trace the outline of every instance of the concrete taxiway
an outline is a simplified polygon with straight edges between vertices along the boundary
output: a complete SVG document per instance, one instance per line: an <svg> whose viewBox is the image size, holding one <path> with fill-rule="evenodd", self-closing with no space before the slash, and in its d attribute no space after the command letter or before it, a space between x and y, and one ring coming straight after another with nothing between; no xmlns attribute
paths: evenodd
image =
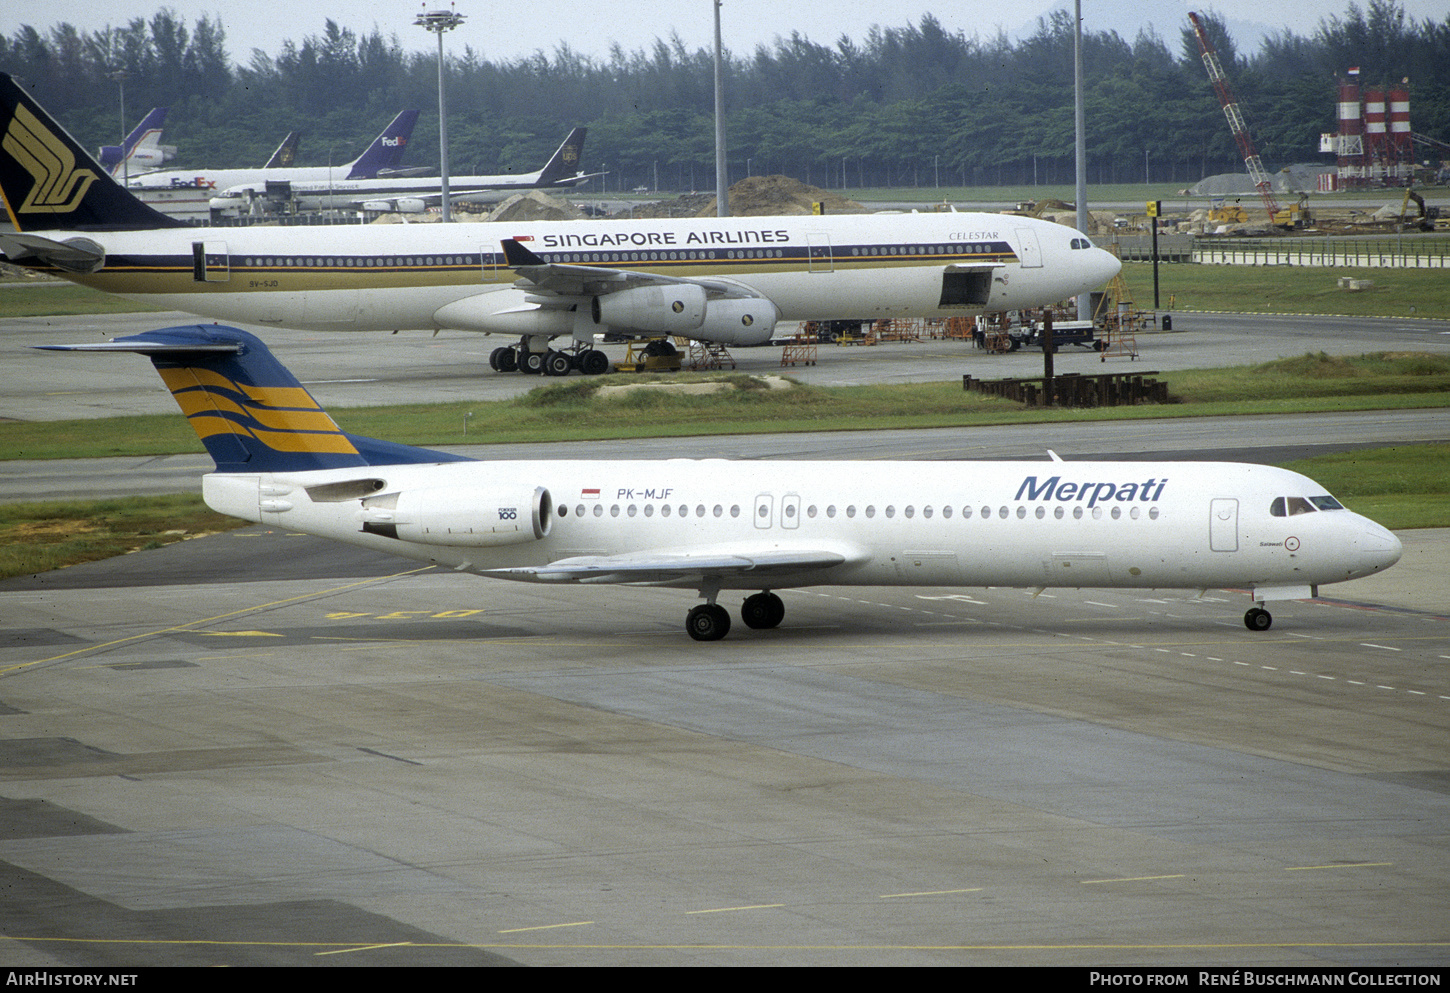
<svg viewBox="0 0 1450 993"><path fill-rule="evenodd" d="M524 586L458 576L259 526L0 585L0 943L7 965L1005 964L1445 967L1450 961L1450 614L1444 609L1450 530L1401 533L1406 556L1386 574L1322 589L1323 599L1275 605L1271 632L1245 631L1243 593L886 589L784 591L786 623L698 645L681 630L689 591ZM718 452L751 457L954 457L951 453L1177 456L1293 447L1310 427L1293 423L1271 438L1233 422L1067 434L1061 426L914 439L862 435L720 440ZM1355 433L1348 423L1318 422L1316 445Z"/></svg>
<svg viewBox="0 0 1450 993"><path fill-rule="evenodd" d="M701 646L682 632L688 591L520 586L443 573L260 526L0 585L0 911L10 965L261 964L1055 964L1444 967L1450 960L1443 899L1450 881L1450 618L1443 606L1450 531L1404 532L1405 560L1382 576L1323 589L1323 600L1274 605L1275 628L1261 635L1243 629L1243 593L890 589L784 591L786 623Z"/></svg>
<svg viewBox="0 0 1450 993"><path fill-rule="evenodd" d="M483 401L508 398L557 380L489 371L488 358L493 348L514 343L514 338L458 332L349 333L309 332L242 325L260 336L324 407ZM8 372L0 396L0 420L63 420L150 413L172 415L176 408L148 363L134 356L45 352L30 346L100 341L162 327L196 322L194 315L167 313L6 319L0 322L0 358ZM1105 362L1092 350L1068 346L1055 357L1055 372L1091 374L1107 371L1160 371L1251 364L1313 352L1352 354L1379 351L1417 351L1450 355L1450 321L1213 314L1174 314L1173 332L1139 335L1137 360L1116 356ZM918 382L1041 375L1044 361L1038 348L995 356L962 340L928 340L871 347L819 346L816 365L781 366L780 347L740 348L732 352L737 372L788 376L819 386ZM624 345L605 345L606 352L615 360L624 357Z"/></svg>
<svg viewBox="0 0 1450 993"><path fill-rule="evenodd" d="M0 915L8 964L1005 964L1446 965L1450 957L1443 898L1450 884L1450 631L1442 594L1450 532L1406 532L1406 560L1384 575L1326 590L1324 600L1277 605L1269 634L1242 628L1243 595L954 589L786 591L786 624L699 646L680 630L689 593L625 588L539 589L364 561L309 538L252 528L0 587Z"/></svg>

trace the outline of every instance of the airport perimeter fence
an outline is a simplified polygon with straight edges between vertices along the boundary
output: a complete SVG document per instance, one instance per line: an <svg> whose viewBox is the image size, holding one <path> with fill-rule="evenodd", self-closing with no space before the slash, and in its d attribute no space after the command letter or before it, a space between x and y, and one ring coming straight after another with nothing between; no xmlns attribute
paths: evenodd
<svg viewBox="0 0 1450 993"><path fill-rule="evenodd" d="M1403 237L1389 236L1382 238L1195 238L1175 237L1165 250L1169 238L1160 238L1159 261L1233 265L1282 265L1336 268L1450 268L1450 238L1409 235ZM1124 239L1118 241L1120 257L1125 261L1152 261L1150 239Z"/></svg>

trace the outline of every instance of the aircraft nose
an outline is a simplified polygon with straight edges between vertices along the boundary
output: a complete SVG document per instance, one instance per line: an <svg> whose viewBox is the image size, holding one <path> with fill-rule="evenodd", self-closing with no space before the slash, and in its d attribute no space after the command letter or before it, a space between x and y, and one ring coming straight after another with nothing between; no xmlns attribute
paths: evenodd
<svg viewBox="0 0 1450 993"><path fill-rule="evenodd" d="M1093 261L1096 281L1095 285L1100 286L1108 282L1120 273L1122 266L1121 259L1106 250L1095 247L1091 250L1095 253Z"/></svg>
<svg viewBox="0 0 1450 993"><path fill-rule="evenodd" d="M1355 543L1358 553L1359 575L1369 575L1385 570L1399 561L1403 552L1402 544L1396 535L1387 529L1367 519Z"/></svg>

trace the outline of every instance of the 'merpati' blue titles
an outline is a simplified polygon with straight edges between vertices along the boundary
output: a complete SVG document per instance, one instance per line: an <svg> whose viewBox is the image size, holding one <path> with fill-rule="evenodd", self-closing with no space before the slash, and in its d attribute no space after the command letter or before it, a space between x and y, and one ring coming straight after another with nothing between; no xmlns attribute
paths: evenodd
<svg viewBox="0 0 1450 993"><path fill-rule="evenodd" d="M1068 502L1085 500L1090 508L1101 502L1155 502L1160 499L1167 479L1158 480L1152 477L1141 483L1087 482L1062 482L1060 476L1053 476L1040 483L1036 476L1027 476L1016 493L1015 499Z"/></svg>

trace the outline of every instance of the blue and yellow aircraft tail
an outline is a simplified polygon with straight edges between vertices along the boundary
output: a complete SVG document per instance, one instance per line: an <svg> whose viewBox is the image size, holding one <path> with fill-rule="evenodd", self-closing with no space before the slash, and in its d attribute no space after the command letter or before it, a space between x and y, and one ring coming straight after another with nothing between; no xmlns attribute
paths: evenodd
<svg viewBox="0 0 1450 993"><path fill-rule="evenodd" d="M36 346L48 350L139 353L148 356L222 473L290 472L370 466L467 461L459 456L344 433L298 380L275 358L259 338L239 329L217 325L189 325L155 330L102 343Z"/></svg>

